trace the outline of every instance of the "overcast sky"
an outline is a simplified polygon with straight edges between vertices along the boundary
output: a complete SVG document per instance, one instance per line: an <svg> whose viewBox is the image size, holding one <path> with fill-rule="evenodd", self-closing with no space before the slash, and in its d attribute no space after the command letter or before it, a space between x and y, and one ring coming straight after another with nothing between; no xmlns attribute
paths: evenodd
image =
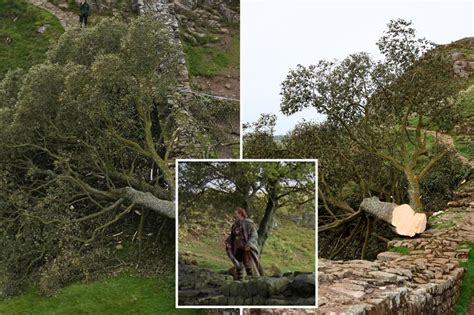
<svg viewBox="0 0 474 315"><path fill-rule="evenodd" d="M440 44L446 43L473 35L473 8L472 1L460 0L429 1L417 0L381 0L375 1L345 0L241 0L241 50L242 122L253 122L264 112L278 113L277 134L284 134L303 118L321 121L322 117L312 109L287 117L280 113L280 85L289 70L299 64L305 65L314 64L321 59L341 59L351 53L362 51L368 52L375 57L379 56L375 43L382 34L390 19L402 18L413 22L418 35Z"/></svg>

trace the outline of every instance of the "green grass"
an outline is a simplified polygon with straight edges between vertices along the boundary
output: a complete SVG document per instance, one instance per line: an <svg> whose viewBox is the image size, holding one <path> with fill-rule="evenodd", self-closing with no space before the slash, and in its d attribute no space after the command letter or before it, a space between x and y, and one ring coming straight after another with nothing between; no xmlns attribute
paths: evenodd
<svg viewBox="0 0 474 315"><path fill-rule="evenodd" d="M467 269L464 274L462 284L460 296L458 302L454 308L454 315L463 315L468 314L467 311L471 300L474 296L474 243L465 245L470 248L469 256L467 261L460 265Z"/></svg>
<svg viewBox="0 0 474 315"><path fill-rule="evenodd" d="M442 217L444 216L442 214L435 217L430 217L429 220L432 229L447 229L457 225L455 224L457 223L449 221L445 221Z"/></svg>
<svg viewBox="0 0 474 315"><path fill-rule="evenodd" d="M262 264L265 270L273 269L277 268L280 272L293 271L314 271L315 261L315 250L314 229L298 225L290 221L279 221L279 227L271 231L264 247L262 257ZM195 259L200 266L207 268L216 272L225 271L232 267L231 263L225 252L224 243L225 238L219 230L212 227L206 227L207 232L206 235L188 237L186 241L180 240L179 249L180 253L192 252L192 259Z"/></svg>
<svg viewBox="0 0 474 315"><path fill-rule="evenodd" d="M462 113L463 120L463 124L467 124L470 125L474 124L474 85L472 85L464 91L461 98L460 102ZM474 139L472 136L462 135L453 135L454 140L454 144L457 151L465 157L470 160L474 160Z"/></svg>
<svg viewBox="0 0 474 315"><path fill-rule="evenodd" d="M474 117L474 85L471 85L470 87L465 90L462 94L462 99L461 97L460 103L462 110L462 116L465 118Z"/></svg>
<svg viewBox="0 0 474 315"><path fill-rule="evenodd" d="M439 223L433 224L432 228L435 229L447 229L455 226L456 224L453 222L443 222Z"/></svg>
<svg viewBox="0 0 474 315"><path fill-rule="evenodd" d="M51 14L28 3L24 0L0 0L0 79L9 69L18 68L28 68L44 60L45 54L52 43L55 42L64 31L58 20ZM37 33L37 29L44 24L49 24L50 26L44 34ZM8 39L12 40L8 43Z"/></svg>
<svg viewBox="0 0 474 315"><path fill-rule="evenodd" d="M390 253L391 252L394 252L399 253L403 255L408 255L410 251L408 247L404 246L396 246L394 247L389 248Z"/></svg>
<svg viewBox="0 0 474 315"><path fill-rule="evenodd" d="M0 314L5 315L13 314L17 315L30 314L40 315L63 314L177 314L207 314L201 310L175 310L174 287L174 279L173 275L161 278L143 278L126 275L122 275L107 280L89 283L77 283L64 288L58 291L57 295L50 297L39 296L33 289L21 296L0 303Z"/></svg>
<svg viewBox="0 0 474 315"><path fill-rule="evenodd" d="M240 37L237 33L232 36L232 42L228 48L223 48L216 45L212 45L208 47L204 46L194 46L188 43L184 43L184 49L189 70L191 76L203 76L224 75L238 70L240 66Z"/></svg>
<svg viewBox="0 0 474 315"><path fill-rule="evenodd" d="M459 153L465 157L470 160L474 160L474 139L470 139L464 136L456 136L458 137L454 137L454 145L456 149Z"/></svg>
<svg viewBox="0 0 474 315"><path fill-rule="evenodd" d="M273 231L267 240L262 255L262 265L267 267L275 266L283 272L288 271L314 271L315 261L315 254L314 229L297 225L292 222L284 222L284 224L280 224L279 228Z"/></svg>

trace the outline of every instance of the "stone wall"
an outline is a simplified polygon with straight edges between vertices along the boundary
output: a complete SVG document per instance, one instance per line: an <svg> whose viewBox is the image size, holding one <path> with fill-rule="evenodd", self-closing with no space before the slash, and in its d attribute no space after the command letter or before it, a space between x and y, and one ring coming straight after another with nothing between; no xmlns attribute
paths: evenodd
<svg viewBox="0 0 474 315"><path fill-rule="evenodd" d="M288 315L311 314L358 314L362 315L377 314L414 314L444 315L453 313L453 308L459 297L464 269L459 266L459 262L468 259L469 249L461 245L465 243L474 243L474 187L470 187L461 192L453 194L456 200L448 203L449 208L430 220L434 226L416 238L390 241L389 246L396 248L405 247L410 251L406 255L391 251L380 253L375 261L356 260L344 261L319 260L318 309L251 309L244 311L245 315L264 315L271 314Z"/></svg>
<svg viewBox="0 0 474 315"><path fill-rule="evenodd" d="M460 52L455 52L451 54L451 55L453 62L453 69L454 73L460 77L464 78L468 78L474 71L474 60L469 59L464 53Z"/></svg>
<svg viewBox="0 0 474 315"><path fill-rule="evenodd" d="M235 281L231 275L215 273L203 268L193 265L179 264L178 273L179 280L178 287L178 297L179 305L283 305L304 305L308 306L315 305L315 273L310 273L298 272L286 273L279 277L249 277L241 281Z"/></svg>
<svg viewBox="0 0 474 315"><path fill-rule="evenodd" d="M463 202L457 203L460 207L454 208L448 208L435 219L436 227L428 230L417 238L391 241L388 246L408 248L409 253L405 255L395 252L386 252L380 253L375 261L354 260L350 261L339 261L319 260L319 314L450 314L459 297L464 269L459 266L459 262L468 258L469 250L461 245L466 242L474 243L474 188L468 188L462 193L456 194L457 198L461 198Z"/></svg>
<svg viewBox="0 0 474 315"><path fill-rule="evenodd" d="M178 86L173 94L169 96L168 103L174 123L174 129L178 130L178 140L176 143L175 154L174 158L184 157L189 158L202 158L209 157L210 148L215 148L221 143L239 141L234 135L230 136L224 133L220 135L212 135L209 129L210 117L205 121L202 119L196 119L191 107L194 104L205 104L207 99L211 99L213 104L225 106L227 102L231 102L238 107L239 103L224 98L196 92L191 89L188 70L186 64L185 54L183 48L180 38L180 26L177 13L176 8L184 6L177 1L161 0L135 0L134 7L140 15L148 15L153 17L162 23L167 29L170 35L171 39L178 48L179 68ZM224 157L219 151L217 157ZM235 111L229 111L229 115L233 115ZM231 156L224 156L228 158Z"/></svg>

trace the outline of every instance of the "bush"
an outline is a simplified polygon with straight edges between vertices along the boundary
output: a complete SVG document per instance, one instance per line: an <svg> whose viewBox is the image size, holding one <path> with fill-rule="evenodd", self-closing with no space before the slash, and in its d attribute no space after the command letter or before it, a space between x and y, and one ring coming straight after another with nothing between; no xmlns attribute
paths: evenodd
<svg viewBox="0 0 474 315"><path fill-rule="evenodd" d="M422 180L420 184L422 193L422 200L427 211L434 212L445 209L448 201L452 200L452 193L464 179L469 176L470 172L469 168L467 167L456 157L454 153L450 153L435 166Z"/></svg>

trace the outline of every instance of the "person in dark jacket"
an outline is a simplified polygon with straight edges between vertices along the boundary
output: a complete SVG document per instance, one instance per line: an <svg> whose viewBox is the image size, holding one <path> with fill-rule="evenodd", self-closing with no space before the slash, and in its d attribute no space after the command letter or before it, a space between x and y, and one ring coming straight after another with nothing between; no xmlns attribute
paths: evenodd
<svg viewBox="0 0 474 315"><path fill-rule="evenodd" d="M237 275L236 276L237 280L242 280L243 274L243 269L245 269L247 276L263 276L263 269L260 263L259 256L260 250L258 242L258 236L256 227L254 223L247 215L246 211L241 208L237 208L234 213L235 221L232 226L230 236L225 240L227 254L235 266Z"/></svg>
<svg viewBox="0 0 474 315"><path fill-rule="evenodd" d="M82 28L83 24L85 28L87 26L88 18L89 14L90 16L90 7L86 0L82 0L79 7L80 11L80 24Z"/></svg>

